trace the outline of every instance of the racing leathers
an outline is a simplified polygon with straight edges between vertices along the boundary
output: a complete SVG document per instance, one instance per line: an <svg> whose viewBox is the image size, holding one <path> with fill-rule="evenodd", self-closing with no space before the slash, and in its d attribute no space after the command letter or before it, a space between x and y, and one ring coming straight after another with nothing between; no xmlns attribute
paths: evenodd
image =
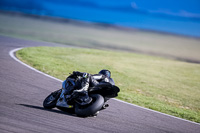
<svg viewBox="0 0 200 133"><path fill-rule="evenodd" d="M101 82L108 82L112 79L110 79L105 76L101 74L98 74L92 75L88 73L85 73L76 71L72 73L77 76L77 77L82 79L78 80L78 81L74 88L75 90L73 91L79 92L84 91L88 91L89 87L93 87L100 83Z"/></svg>

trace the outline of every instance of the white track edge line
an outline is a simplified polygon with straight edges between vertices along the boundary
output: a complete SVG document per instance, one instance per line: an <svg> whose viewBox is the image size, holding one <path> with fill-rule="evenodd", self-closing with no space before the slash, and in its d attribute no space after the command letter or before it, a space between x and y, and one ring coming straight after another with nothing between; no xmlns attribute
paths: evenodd
<svg viewBox="0 0 200 133"><path fill-rule="evenodd" d="M27 67L33 70L34 71L44 75L45 76L46 76L53 79L58 81L63 82L63 81L47 74L36 69L24 63L17 58L16 59L15 52L17 52L17 51L22 49L25 47L20 47L22 48L17 48L10 51L9 54L14 60ZM160 114L171 117L177 119L191 123L195 124L200 125L200 123L198 123L184 119L174 116L170 115L157 111L143 107L130 103L114 98L112 98L112 99L117 101L123 103L136 107L146 110Z"/></svg>
<svg viewBox="0 0 200 133"><path fill-rule="evenodd" d="M16 57L14 53L19 50L24 49L22 48L16 48L18 49L11 50L9 53L10 56L16 61L29 68L32 69L32 70L44 75L55 80L62 82L62 80L56 78L47 74L36 69L24 63L17 58Z"/></svg>

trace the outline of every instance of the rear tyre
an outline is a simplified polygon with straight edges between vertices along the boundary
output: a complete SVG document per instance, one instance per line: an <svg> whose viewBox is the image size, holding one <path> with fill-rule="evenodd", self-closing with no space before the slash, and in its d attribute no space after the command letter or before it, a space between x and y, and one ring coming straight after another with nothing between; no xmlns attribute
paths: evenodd
<svg viewBox="0 0 200 133"><path fill-rule="evenodd" d="M56 104L61 92L61 90L58 90L54 92L47 96L43 102L43 107L47 109L51 109L57 106L56 105Z"/></svg>
<svg viewBox="0 0 200 133"><path fill-rule="evenodd" d="M85 117L93 115L99 111L102 107L104 103L104 99L101 95L97 94L93 94L89 96L92 98L92 102L88 105L86 106L82 106L76 103L75 106L75 111L76 115L81 117Z"/></svg>

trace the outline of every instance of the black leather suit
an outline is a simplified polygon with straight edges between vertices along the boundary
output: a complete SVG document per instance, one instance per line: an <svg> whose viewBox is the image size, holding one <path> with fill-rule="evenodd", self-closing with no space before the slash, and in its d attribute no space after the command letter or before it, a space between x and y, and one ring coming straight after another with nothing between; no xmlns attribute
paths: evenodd
<svg viewBox="0 0 200 133"><path fill-rule="evenodd" d="M101 82L108 82L112 81L114 84L114 82L111 78L107 78L107 77L101 74L98 74L92 75L88 73L86 74L88 75L87 78L83 78L83 74L85 73L76 71L72 73L74 74L72 75L76 75L79 79L80 78L75 86L75 89L77 92L86 91L90 88L88 87L92 87L95 86Z"/></svg>

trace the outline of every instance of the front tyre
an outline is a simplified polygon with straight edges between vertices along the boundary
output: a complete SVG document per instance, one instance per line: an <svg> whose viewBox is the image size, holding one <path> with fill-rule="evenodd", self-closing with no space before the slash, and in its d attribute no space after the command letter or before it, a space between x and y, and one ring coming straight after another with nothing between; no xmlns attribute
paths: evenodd
<svg viewBox="0 0 200 133"><path fill-rule="evenodd" d="M77 103L75 105L75 112L77 116L85 117L93 115L99 111L102 107L104 103L104 99L101 95L97 94L93 94L89 96L92 98L92 102L88 105L86 106L82 106Z"/></svg>
<svg viewBox="0 0 200 133"><path fill-rule="evenodd" d="M56 104L59 97L61 93L61 90L58 90L54 92L47 96L43 102L43 107L47 109L51 109L57 106L56 105Z"/></svg>

